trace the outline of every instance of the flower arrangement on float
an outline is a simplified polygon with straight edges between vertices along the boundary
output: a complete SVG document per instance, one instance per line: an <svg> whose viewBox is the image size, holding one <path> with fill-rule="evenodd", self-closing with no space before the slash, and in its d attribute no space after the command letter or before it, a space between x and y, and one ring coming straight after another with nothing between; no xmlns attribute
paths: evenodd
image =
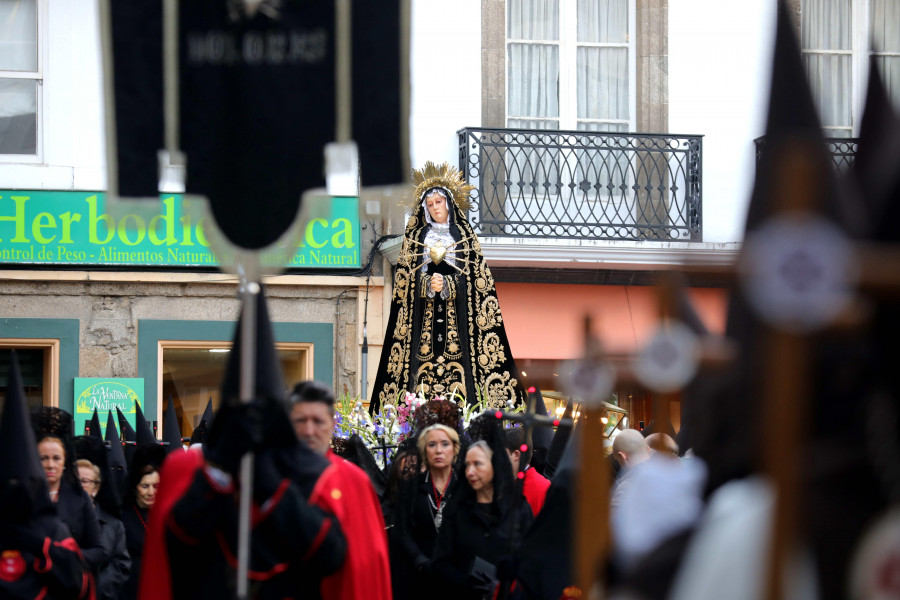
<svg viewBox="0 0 900 600"><path fill-rule="evenodd" d="M342 396L337 399L335 421L333 436L339 440L346 440L356 433L373 455L378 465L382 468L390 461L390 457L397 446L415 433L415 414L418 408L430 400L434 401L449 402L459 405L461 409L461 422L465 430L471 421L486 410L496 411L496 407L490 405L483 394L477 393L477 402L469 403L460 395L455 394L447 398L440 396L427 399L422 392L414 393L406 391L398 395L396 402L384 403L374 414L370 414L368 409L358 397ZM521 412L525 410L525 404L517 404L510 400L507 404L506 410L512 412Z"/></svg>

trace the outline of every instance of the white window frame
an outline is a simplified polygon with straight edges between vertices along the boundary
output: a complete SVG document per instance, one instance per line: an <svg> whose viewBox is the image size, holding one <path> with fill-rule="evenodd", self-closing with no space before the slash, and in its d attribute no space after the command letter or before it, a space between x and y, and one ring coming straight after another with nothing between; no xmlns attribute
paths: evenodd
<svg viewBox="0 0 900 600"><path fill-rule="evenodd" d="M577 130L577 50L579 46L592 47L628 47L629 101L629 119L620 121L592 119L580 119L587 122L628 123L628 131L632 132L636 130L637 95L636 90L636 0L628 0L629 19L628 30L628 41L624 43L599 43L577 42L577 3L572 0L559 0L560 18L560 40L513 39L505 36L504 51L504 64L507 71L510 63L509 45L513 43L559 45L559 130ZM505 76L506 87L505 96L506 101L505 116L507 127L510 119L508 102L510 97L509 83L511 78ZM551 117L536 117L528 115L519 115L511 118L525 120L546 120ZM504 29L508 21L508 14L504 11Z"/></svg>
<svg viewBox="0 0 900 600"><path fill-rule="evenodd" d="M11 164L39 164L43 162L44 146L43 142L44 102L44 72L46 61L46 46L45 39L48 26L47 21L47 0L36 0L37 46L37 70L28 72L0 70L0 79L13 79L32 80L36 81L36 141L35 154L0 154L0 163Z"/></svg>

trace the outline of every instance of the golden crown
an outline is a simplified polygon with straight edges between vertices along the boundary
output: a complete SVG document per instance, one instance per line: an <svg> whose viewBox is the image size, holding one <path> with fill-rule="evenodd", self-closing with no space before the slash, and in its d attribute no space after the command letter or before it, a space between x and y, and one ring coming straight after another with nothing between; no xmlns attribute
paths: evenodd
<svg viewBox="0 0 900 600"><path fill-rule="evenodd" d="M464 180L461 172L446 162L439 166L428 160L422 169L414 169L412 173L413 183L416 187L413 198L409 206L412 213L421 202L423 194L428 190L437 187L445 189L450 192L453 201L465 215L470 209L471 205L469 196L475 186L467 184Z"/></svg>

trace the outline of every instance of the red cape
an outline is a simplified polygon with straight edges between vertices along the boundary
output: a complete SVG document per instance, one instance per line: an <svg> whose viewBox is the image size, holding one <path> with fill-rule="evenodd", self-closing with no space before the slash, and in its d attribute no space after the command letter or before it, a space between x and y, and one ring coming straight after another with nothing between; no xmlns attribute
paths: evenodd
<svg viewBox="0 0 900 600"><path fill-rule="evenodd" d="M317 482L309 501L338 517L347 542L347 555L344 565L339 571L324 579L321 588L323 600L388 600L392 599L389 559L384 521L379 502L367 475L355 465L329 452L327 456L332 463L322 474Z"/></svg>
<svg viewBox="0 0 900 600"><path fill-rule="evenodd" d="M539 513L543 506L547 492L550 486L550 481L539 473L532 467L530 467L524 471L523 493L535 517Z"/></svg>

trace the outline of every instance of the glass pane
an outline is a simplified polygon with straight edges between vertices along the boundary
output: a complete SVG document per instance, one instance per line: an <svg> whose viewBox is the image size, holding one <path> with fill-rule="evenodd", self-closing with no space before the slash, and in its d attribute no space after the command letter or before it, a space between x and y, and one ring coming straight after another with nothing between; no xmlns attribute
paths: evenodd
<svg viewBox="0 0 900 600"><path fill-rule="evenodd" d="M886 88L895 108L900 111L900 57L896 56L880 56L876 58L876 63Z"/></svg>
<svg viewBox="0 0 900 600"><path fill-rule="evenodd" d="M850 55L829 55L805 54L803 58L806 66L813 95L817 103L821 120L823 127L832 127L837 126L848 127L852 126L851 101L851 78L852 72Z"/></svg>
<svg viewBox="0 0 900 600"><path fill-rule="evenodd" d="M507 113L509 117L554 118L559 117L559 48L554 45L520 44L509 44L509 57Z"/></svg>
<svg viewBox="0 0 900 600"><path fill-rule="evenodd" d="M628 43L628 0L578 0L577 25L578 31L577 38L579 42L606 43Z"/></svg>
<svg viewBox="0 0 900 600"><path fill-rule="evenodd" d="M174 407L177 414L183 437L189 437L198 424L208 402L212 400L214 410L218 408L220 401L220 388L230 352L226 344L221 348L163 348L162 382L163 424L170 396L173 400ZM309 378L313 374L306 372L307 356L307 349L279 349L278 354L285 385L289 387L298 381Z"/></svg>
<svg viewBox="0 0 900 600"><path fill-rule="evenodd" d="M509 39L546 40L559 40L559 9L558 0L507 0L507 35Z"/></svg>
<svg viewBox="0 0 900 600"><path fill-rule="evenodd" d="M45 350L40 348L18 348L16 352L20 368L25 397L30 409L42 406L44 402L44 364ZM0 412L8 394L7 387L11 350L8 348L0 349Z"/></svg>
<svg viewBox="0 0 900 600"><path fill-rule="evenodd" d="M803 49L852 50L852 21L851 0L803 0L801 8L801 43Z"/></svg>
<svg viewBox="0 0 900 600"><path fill-rule="evenodd" d="M870 15L872 47L876 52L900 52L900 0L871 0L870 7Z"/></svg>
<svg viewBox="0 0 900 600"><path fill-rule="evenodd" d="M824 127L823 129L825 137L840 138L848 138L852 137L852 130L848 128L834 128Z"/></svg>
<svg viewBox="0 0 900 600"><path fill-rule="evenodd" d="M37 33L36 0L0 0L0 70L23 71L37 71Z"/></svg>
<svg viewBox="0 0 900 600"><path fill-rule="evenodd" d="M36 154L36 130L37 82L33 80L0 79L0 154Z"/></svg>
<svg viewBox="0 0 900 600"><path fill-rule="evenodd" d="M870 0L870 21L872 29L872 49L877 52L900 53L900 0ZM900 109L900 56L876 56L876 62L889 95L895 107Z"/></svg>
<svg viewBox="0 0 900 600"><path fill-rule="evenodd" d="M605 132L618 133L627 133L629 130L629 125L625 123L593 122L585 122L579 121L576 128L580 131Z"/></svg>
<svg viewBox="0 0 900 600"><path fill-rule="evenodd" d="M602 119L629 120L629 97L628 52L627 48L611 48L579 47L577 51L577 117L583 119Z"/></svg>
<svg viewBox="0 0 900 600"><path fill-rule="evenodd" d="M509 128L516 129L545 130L559 130L559 120L521 119L509 118L507 121Z"/></svg>

